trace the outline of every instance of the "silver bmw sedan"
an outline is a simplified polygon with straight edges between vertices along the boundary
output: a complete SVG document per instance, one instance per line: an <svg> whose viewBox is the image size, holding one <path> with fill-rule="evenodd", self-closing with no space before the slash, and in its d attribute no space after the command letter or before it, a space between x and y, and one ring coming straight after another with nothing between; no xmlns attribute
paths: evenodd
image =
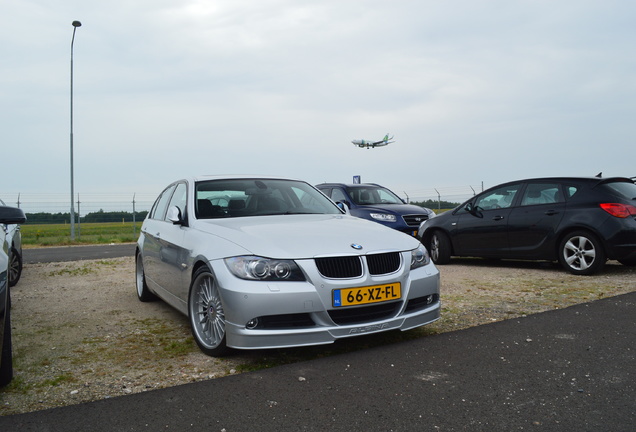
<svg viewBox="0 0 636 432"><path fill-rule="evenodd" d="M222 356L230 349L257 349L328 344L338 339L396 329L407 330L433 322L440 317L439 273L425 249L417 239L376 223L353 217L308 183L298 180L270 177L230 176L207 176L180 180L171 184L160 194L143 224L136 251L136 289L140 301L161 299L188 317L195 340L203 352L212 356Z"/></svg>

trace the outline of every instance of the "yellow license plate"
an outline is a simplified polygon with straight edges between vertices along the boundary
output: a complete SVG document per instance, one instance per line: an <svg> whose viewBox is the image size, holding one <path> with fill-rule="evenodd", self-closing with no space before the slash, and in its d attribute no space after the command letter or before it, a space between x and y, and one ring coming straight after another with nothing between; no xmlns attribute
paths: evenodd
<svg viewBox="0 0 636 432"><path fill-rule="evenodd" d="M359 305L375 303L399 299L401 296L401 284L397 281L396 283L372 286L352 288L340 289L333 290L332 294L333 302L333 306L337 307Z"/></svg>

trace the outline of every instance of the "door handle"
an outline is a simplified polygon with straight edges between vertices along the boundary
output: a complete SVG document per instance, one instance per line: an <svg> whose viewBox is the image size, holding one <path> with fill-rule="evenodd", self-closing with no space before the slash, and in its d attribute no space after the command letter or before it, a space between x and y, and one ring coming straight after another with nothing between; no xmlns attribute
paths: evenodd
<svg viewBox="0 0 636 432"><path fill-rule="evenodd" d="M553 210L549 210L545 212L545 216L546 215L550 216L558 214L560 212Z"/></svg>
<svg viewBox="0 0 636 432"><path fill-rule="evenodd" d="M504 216L498 215L496 216L495 217L494 215L493 220L497 221L505 219L504 218Z"/></svg>

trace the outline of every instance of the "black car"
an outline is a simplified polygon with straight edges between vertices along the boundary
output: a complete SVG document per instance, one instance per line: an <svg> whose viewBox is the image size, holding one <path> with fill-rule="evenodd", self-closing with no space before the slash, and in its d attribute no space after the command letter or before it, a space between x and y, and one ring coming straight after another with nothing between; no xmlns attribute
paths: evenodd
<svg viewBox="0 0 636 432"><path fill-rule="evenodd" d="M435 264L448 264L452 256L519 259L524 260L558 260L567 271L579 275L589 275L601 270L607 259L613 259L629 266L636 265L636 185L632 179L619 177L605 178L543 178L515 181L490 188L455 208L423 223L418 232L418 237L427 248Z"/></svg>
<svg viewBox="0 0 636 432"><path fill-rule="evenodd" d="M422 222L436 215L432 210L415 205L407 204L398 196L388 189L377 184L368 183L362 184L324 183L315 186L323 193L337 203L343 203L347 205L351 215L376 222L405 233L415 236L418 228Z"/></svg>
<svg viewBox="0 0 636 432"><path fill-rule="evenodd" d="M11 380L13 375L12 360L11 326L10 315L10 281L9 276L11 268L12 256L11 240L8 225L24 223L26 218L22 210L12 207L0 206L0 243L2 247L0 249L0 356L0 387L7 385Z"/></svg>

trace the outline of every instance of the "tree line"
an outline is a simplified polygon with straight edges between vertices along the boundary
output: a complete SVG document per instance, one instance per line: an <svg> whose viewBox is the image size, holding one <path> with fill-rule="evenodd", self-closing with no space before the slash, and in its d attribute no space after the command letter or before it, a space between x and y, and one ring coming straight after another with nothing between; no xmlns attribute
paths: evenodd
<svg viewBox="0 0 636 432"><path fill-rule="evenodd" d="M84 223L122 222L133 222L133 213L122 211L111 211L107 212L100 209L99 211L89 213L79 218L79 222ZM54 213L40 212L38 213L26 213L27 219L27 223L40 224L59 224L70 223L70 213ZM143 221L149 212L147 211L134 212L134 221L139 222Z"/></svg>
<svg viewBox="0 0 636 432"><path fill-rule="evenodd" d="M460 203L456 203L442 200L441 201L429 199L425 201L415 201L411 202L411 204L432 209L452 209L460 205Z"/></svg>

